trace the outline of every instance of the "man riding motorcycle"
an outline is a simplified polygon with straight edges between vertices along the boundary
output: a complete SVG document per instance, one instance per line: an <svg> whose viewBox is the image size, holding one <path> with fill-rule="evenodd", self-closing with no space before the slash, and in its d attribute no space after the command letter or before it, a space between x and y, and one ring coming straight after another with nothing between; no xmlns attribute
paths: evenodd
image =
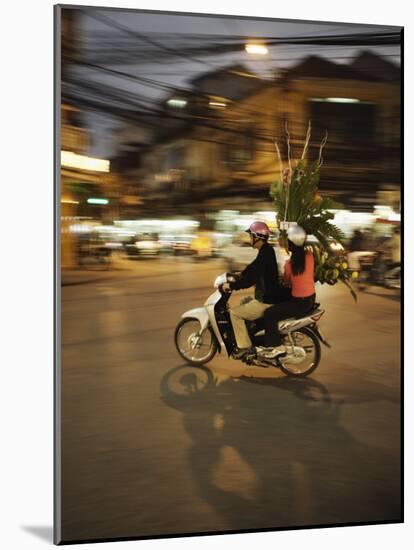
<svg viewBox="0 0 414 550"><path fill-rule="evenodd" d="M254 221L246 231L250 236L251 246L258 250L257 258L246 267L235 281L227 283L231 290L239 290L255 286L255 293L254 298L235 307L230 309L230 317L236 341L237 348L232 355L234 359L242 359L245 355L255 352L245 324L245 320L255 320L263 316L266 309L279 302L287 299L289 290L281 286L275 252L268 242L270 231L266 223L259 221Z"/></svg>

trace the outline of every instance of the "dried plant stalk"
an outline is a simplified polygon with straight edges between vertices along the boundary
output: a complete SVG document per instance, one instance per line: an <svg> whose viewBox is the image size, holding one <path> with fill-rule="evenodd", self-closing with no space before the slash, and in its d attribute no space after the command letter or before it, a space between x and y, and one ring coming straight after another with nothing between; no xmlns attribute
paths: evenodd
<svg viewBox="0 0 414 550"><path fill-rule="evenodd" d="M286 119L285 126L285 130L287 138L288 156L288 161L290 172L292 169L291 164L290 145L290 134L288 128L287 120Z"/></svg>
<svg viewBox="0 0 414 550"><path fill-rule="evenodd" d="M322 154L323 149L327 141L328 136L328 132L326 130L325 136L322 141L320 147L319 152L318 163L318 167L321 167L323 163L323 159Z"/></svg>
<svg viewBox="0 0 414 550"><path fill-rule="evenodd" d="M283 165L281 157L280 150L277 143L276 139L274 139L274 143L278 160L279 164L280 171L281 177L283 173Z"/></svg>
<svg viewBox="0 0 414 550"><path fill-rule="evenodd" d="M309 121L308 126L306 138L304 148L302 153L301 160L303 160L305 159L309 144L311 135L311 121Z"/></svg>

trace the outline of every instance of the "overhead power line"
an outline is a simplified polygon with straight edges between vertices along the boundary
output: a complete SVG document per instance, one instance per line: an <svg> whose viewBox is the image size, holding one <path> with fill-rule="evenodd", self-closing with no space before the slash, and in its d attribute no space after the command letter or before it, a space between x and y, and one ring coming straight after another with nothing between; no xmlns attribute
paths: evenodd
<svg viewBox="0 0 414 550"><path fill-rule="evenodd" d="M232 53L243 50L246 43L247 37L241 37L230 44L222 43L198 46L182 47L170 47L160 40L155 40L142 32L138 32L108 17L97 11L86 11L87 15L141 42L148 44L156 49L141 50L141 54L152 57L156 54L159 61L163 56L169 58L180 58L215 68L212 64L200 58L199 56L209 56L217 54ZM268 39L266 43L268 47L275 45L293 45L342 46L367 46L390 45L401 45L401 33L397 31L387 31L385 32L357 33L350 33L339 35L311 36L272 38Z"/></svg>

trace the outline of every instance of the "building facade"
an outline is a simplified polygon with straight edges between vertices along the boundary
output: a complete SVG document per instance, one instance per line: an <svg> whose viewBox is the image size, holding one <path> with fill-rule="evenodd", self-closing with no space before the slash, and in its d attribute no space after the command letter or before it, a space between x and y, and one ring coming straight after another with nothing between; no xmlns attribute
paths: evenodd
<svg viewBox="0 0 414 550"><path fill-rule="evenodd" d="M157 139L140 154L139 168L135 173L144 201L150 208L161 209L165 206L193 210L198 207L207 208L218 201L225 207L251 208L252 202L267 202L269 186L280 175L274 144L276 138L285 162L287 158L286 125L289 131L292 159L300 158L309 121L312 125L312 136L309 148L308 159L317 158L321 141L327 130L328 140L323 152L324 163L321 172L321 189L353 210L367 210L375 204L378 193L385 190L398 191L400 187L400 90L399 68L380 59L379 62L389 64L394 78L385 78L383 65L379 74L370 74L351 65L340 65L315 56L307 58L275 80L262 82L236 100L227 98L219 88L220 79L216 81L216 95L220 100L206 102L200 117L188 116L186 123L167 136ZM185 110L180 106L180 115L185 121ZM359 68L362 55L353 62Z"/></svg>

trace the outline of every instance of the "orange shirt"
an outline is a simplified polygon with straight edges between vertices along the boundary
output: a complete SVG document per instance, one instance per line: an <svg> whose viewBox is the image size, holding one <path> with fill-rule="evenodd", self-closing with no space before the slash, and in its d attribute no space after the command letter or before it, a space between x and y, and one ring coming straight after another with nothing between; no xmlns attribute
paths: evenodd
<svg viewBox="0 0 414 550"><path fill-rule="evenodd" d="M285 280L292 286L292 296L302 298L310 296L315 293L314 276L314 258L312 253L307 252L305 256L305 269L303 273L299 275L295 275L292 273L291 262L289 259L285 264L284 274Z"/></svg>

